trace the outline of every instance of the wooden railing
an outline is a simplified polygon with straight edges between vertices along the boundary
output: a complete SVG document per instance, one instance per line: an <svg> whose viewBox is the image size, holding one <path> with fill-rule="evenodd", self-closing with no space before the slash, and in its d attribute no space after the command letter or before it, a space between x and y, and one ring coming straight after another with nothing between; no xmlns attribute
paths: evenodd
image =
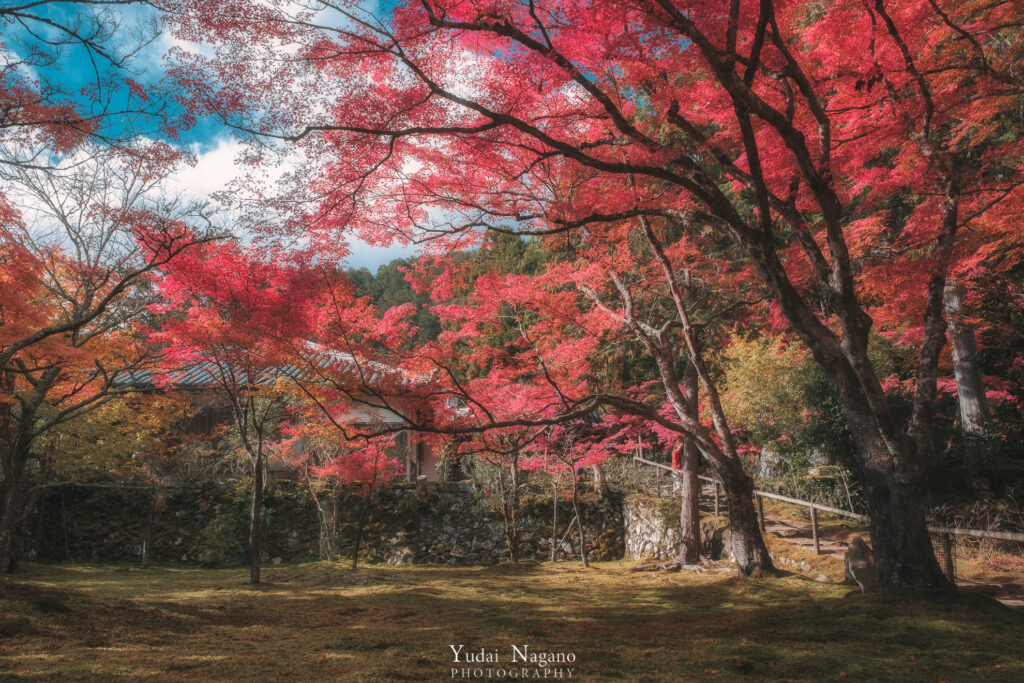
<svg viewBox="0 0 1024 683"><path fill-rule="evenodd" d="M815 554L821 554L818 531L817 510L862 521L869 521L868 516L855 512L765 491L754 491L761 532L765 532L765 522L762 498L767 498L809 508L813 542ZM929 526L927 531L939 537L942 550L944 571L952 580L954 573L951 537L955 535L1006 541L1024 543L1024 533L994 531L933 526ZM711 477L699 476L701 480L714 484L714 508L716 516L720 513L720 501L721 481ZM679 478L683 472L670 466L652 461L635 455L633 460L670 472Z"/></svg>

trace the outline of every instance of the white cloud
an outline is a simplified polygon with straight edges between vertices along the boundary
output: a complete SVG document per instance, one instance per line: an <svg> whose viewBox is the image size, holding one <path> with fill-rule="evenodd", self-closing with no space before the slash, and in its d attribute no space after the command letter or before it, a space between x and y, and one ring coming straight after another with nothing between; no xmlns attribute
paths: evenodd
<svg viewBox="0 0 1024 683"><path fill-rule="evenodd" d="M196 159L196 164L185 166L171 177L167 184L168 188L195 199L210 200L214 193L228 189L231 182L244 174L246 170L239 160L239 155L245 146L240 141L225 137L217 139L214 144L204 151L197 145L193 147L192 151Z"/></svg>

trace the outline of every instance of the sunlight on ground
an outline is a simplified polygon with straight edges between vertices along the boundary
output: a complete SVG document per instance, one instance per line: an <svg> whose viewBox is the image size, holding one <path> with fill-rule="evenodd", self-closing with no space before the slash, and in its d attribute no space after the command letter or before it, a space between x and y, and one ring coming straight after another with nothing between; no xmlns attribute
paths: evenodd
<svg viewBox="0 0 1024 683"><path fill-rule="evenodd" d="M512 644L529 644L534 651L575 653L574 679L663 681L746 678L912 680L1020 680L1024 675L1024 615L979 596L904 600L857 593L842 584L813 582L801 576L741 581L727 573L663 574L630 571L632 562L613 562L586 570L570 563L464 568L370 566L354 571L340 564L312 563L265 569L265 586L246 585L246 570L152 569L88 566L31 566L0 584L0 674L10 679L119 677L170 680L246 679L451 680L452 645L465 644L466 651L495 650L507 662Z"/></svg>

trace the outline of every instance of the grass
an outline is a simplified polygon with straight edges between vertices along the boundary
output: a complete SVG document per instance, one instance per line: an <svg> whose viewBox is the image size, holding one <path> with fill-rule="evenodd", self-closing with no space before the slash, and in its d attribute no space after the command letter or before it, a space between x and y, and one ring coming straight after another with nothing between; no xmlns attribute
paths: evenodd
<svg viewBox="0 0 1024 683"><path fill-rule="evenodd" d="M1024 680L1024 615L981 596L905 599L862 594L838 583L818 583L796 574L777 579L740 580L726 573L654 574L631 572L632 562L600 563L588 571L570 563L464 568L370 566L354 571L336 564L312 563L266 569L264 586L245 585L246 571L96 566L32 566L0 583L0 678L73 680L126 678L147 680L450 680L451 644L466 644L466 650L496 650L507 663L511 643L530 645L535 650L576 653L574 680L684 681L689 680L911 680L934 681Z"/></svg>

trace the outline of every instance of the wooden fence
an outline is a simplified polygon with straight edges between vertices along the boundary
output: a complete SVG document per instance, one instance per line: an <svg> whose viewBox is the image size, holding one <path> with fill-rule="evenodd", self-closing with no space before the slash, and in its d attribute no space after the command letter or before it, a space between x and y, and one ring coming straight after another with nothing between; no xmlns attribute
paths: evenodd
<svg viewBox="0 0 1024 683"><path fill-rule="evenodd" d="M820 549L817 514L820 511L865 522L869 521L868 516L855 512L765 491L754 490L759 523L762 533L766 530L762 499L767 498L809 508L814 554L821 554ZM928 530L939 538L942 554L943 570L950 579L955 581L955 571L952 548L952 536L962 536L1024 543L1024 533L994 531L933 526L929 526ZM714 510L716 515L720 514L721 481L711 477L700 476L700 480L714 484ZM681 471L664 464L655 462L635 455L634 460L669 472L678 477L682 476Z"/></svg>

